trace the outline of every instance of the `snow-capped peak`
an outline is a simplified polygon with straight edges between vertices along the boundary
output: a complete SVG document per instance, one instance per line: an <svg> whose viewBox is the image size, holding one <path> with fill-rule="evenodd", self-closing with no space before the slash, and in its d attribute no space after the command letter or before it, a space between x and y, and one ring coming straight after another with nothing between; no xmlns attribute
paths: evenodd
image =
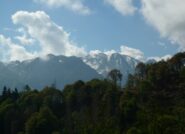
<svg viewBox="0 0 185 134"><path fill-rule="evenodd" d="M128 74L130 74L134 73L136 65L140 62L139 61L129 56L123 55L119 53L111 52L113 53L104 53L100 51L93 51L95 52L91 53L85 57L83 58L82 58L85 63L97 71L97 72L105 77L107 76L108 72L112 70L113 69L119 69L123 75L124 82L126 81Z"/></svg>

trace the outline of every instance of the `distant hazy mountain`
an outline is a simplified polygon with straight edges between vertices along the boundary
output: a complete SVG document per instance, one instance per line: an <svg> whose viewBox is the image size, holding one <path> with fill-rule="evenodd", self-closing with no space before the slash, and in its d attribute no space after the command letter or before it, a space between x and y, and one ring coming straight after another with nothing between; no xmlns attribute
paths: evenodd
<svg viewBox="0 0 185 134"><path fill-rule="evenodd" d="M1 90L4 85L5 85L12 88L16 87L18 88L22 88L23 86L27 84L34 88L36 88L40 89L46 86L49 86L56 83L56 87L61 88L66 85L78 80L83 80L85 81L90 80L94 78L99 78L103 77L99 74L93 69L84 63L80 58L74 57L56 56L52 55L48 55L46 59L37 58L32 60L28 60L21 62L17 61L6 64L0 63L0 86Z"/></svg>
<svg viewBox="0 0 185 134"><path fill-rule="evenodd" d="M98 53L94 54L90 54L87 56L83 58L83 61L97 71L97 72L105 77L107 77L108 72L113 69L119 69L123 75L123 85L126 82L128 74L133 74L135 70L136 65L140 62L139 61L131 57L117 53L110 54L110 55L102 53Z"/></svg>
<svg viewBox="0 0 185 134"><path fill-rule="evenodd" d="M7 86L12 87L16 87L16 85L22 85L23 83L19 78L17 73L16 72L11 70L8 68L6 67L8 66L3 63L0 63L0 89L1 91L2 87L6 85Z"/></svg>
<svg viewBox="0 0 185 134"><path fill-rule="evenodd" d="M53 84L55 84L57 88L63 88L67 84L73 83L78 80L88 81L94 78L105 78L110 70L114 69L118 69L122 72L123 76L123 85L126 81L129 73L134 73L135 66L137 65L139 61L135 59L128 56L122 55L116 53L111 55L107 55L102 53L98 53L100 54L89 55L83 58L73 57L59 56L49 55L45 58L37 58L30 60L26 60L22 62L18 61L14 61L9 63L0 63L0 90L5 86L13 88L18 87L16 88L22 89L25 85L29 85L33 88L41 89L46 86L50 86Z"/></svg>

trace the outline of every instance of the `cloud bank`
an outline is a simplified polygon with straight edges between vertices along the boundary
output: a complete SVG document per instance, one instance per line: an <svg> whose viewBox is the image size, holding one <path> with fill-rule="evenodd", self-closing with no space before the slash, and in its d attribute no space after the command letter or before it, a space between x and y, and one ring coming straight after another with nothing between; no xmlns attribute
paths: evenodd
<svg viewBox="0 0 185 134"><path fill-rule="evenodd" d="M166 56L158 57L151 57L147 58L146 62L147 61L152 60L158 61L157 62L162 60L166 61L171 58L172 58L172 55L164 55Z"/></svg>
<svg viewBox="0 0 185 134"><path fill-rule="evenodd" d="M31 53L23 47L17 44L13 43L11 39L9 38L7 38L2 35L0 35L0 57L2 60L3 61L11 61L18 60L22 61L22 60L34 58L37 55L33 53Z"/></svg>
<svg viewBox="0 0 185 134"><path fill-rule="evenodd" d="M83 47L78 47L76 43L73 42L70 38L70 34L63 29L63 27L59 26L52 21L51 19L45 12L41 11L31 12L23 11L19 11L12 15L12 19L13 23L20 26L21 27L17 30L24 35L14 37L14 39L18 40L20 44L16 43L13 42L13 40L2 35L0 35L0 58L5 61L20 60L20 61L33 58L38 56L41 57L51 53L56 55L75 56L81 57L82 56L86 55L86 52Z"/></svg>
<svg viewBox="0 0 185 134"><path fill-rule="evenodd" d="M91 12L91 10L86 6L85 5L83 1L84 0L34 0L34 2L46 5L49 7L60 8L58 7L63 7L77 13L84 15L89 15Z"/></svg>
<svg viewBox="0 0 185 134"><path fill-rule="evenodd" d="M75 43L74 42L70 40L70 35L62 28L64 27L59 26L53 22L49 16L44 12L43 11L31 12L23 11L19 11L12 16L12 19L14 24L18 24L22 26L30 37L38 41L41 49L39 53L42 55L47 55L45 54L52 53L58 55L62 54L66 56L70 56L73 55L77 56L81 56L85 54L85 50L83 48L77 47Z"/></svg>
<svg viewBox="0 0 185 134"><path fill-rule="evenodd" d="M117 11L123 15L133 15L137 9L133 4L133 0L104 0L105 2L106 3L110 5Z"/></svg>
<svg viewBox="0 0 185 134"><path fill-rule="evenodd" d="M172 43L176 43L179 44L181 50L185 50L185 8L185 1L183 0L141 0L142 5L141 12L148 23L154 27L159 32L162 37L165 37L169 39Z"/></svg>

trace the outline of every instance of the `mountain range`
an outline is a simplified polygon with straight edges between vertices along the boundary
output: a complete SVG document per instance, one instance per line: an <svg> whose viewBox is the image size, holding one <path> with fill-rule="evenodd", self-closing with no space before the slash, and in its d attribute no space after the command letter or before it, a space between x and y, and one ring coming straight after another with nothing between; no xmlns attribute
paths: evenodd
<svg viewBox="0 0 185 134"><path fill-rule="evenodd" d="M110 70L115 69L119 69L123 75L123 85L126 81L129 73L134 73L135 67L139 62L139 61L129 56L123 55L116 53L109 55L102 53L96 54L90 54L82 58L72 56L72 57L61 56L57 56L50 54L43 58L37 58L29 60L21 61L14 61L7 63L0 62L0 90L5 86L12 88L16 88L21 89L26 85L33 87L31 88L41 89L46 86L50 86L54 83L57 88L63 88L66 84L70 84L78 80L88 81L94 78L101 78L99 79L105 78Z"/></svg>

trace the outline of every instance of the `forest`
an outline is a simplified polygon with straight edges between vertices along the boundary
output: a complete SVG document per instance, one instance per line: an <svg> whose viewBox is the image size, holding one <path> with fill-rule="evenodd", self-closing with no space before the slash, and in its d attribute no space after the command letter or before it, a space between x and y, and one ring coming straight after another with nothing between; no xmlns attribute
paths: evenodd
<svg viewBox="0 0 185 134"><path fill-rule="evenodd" d="M0 134L185 134L185 53L178 53L170 59L166 61L161 61L154 63L147 64L143 63L139 63L136 68L134 75L129 75L127 83L125 87L120 87L121 74L117 71L112 72L109 78L105 79L94 79L88 82L78 81L70 85L66 85L64 89L56 89L55 85L40 90L32 89L27 85L23 90L14 89L10 89L6 87L2 88L2 93L0 97Z"/></svg>

